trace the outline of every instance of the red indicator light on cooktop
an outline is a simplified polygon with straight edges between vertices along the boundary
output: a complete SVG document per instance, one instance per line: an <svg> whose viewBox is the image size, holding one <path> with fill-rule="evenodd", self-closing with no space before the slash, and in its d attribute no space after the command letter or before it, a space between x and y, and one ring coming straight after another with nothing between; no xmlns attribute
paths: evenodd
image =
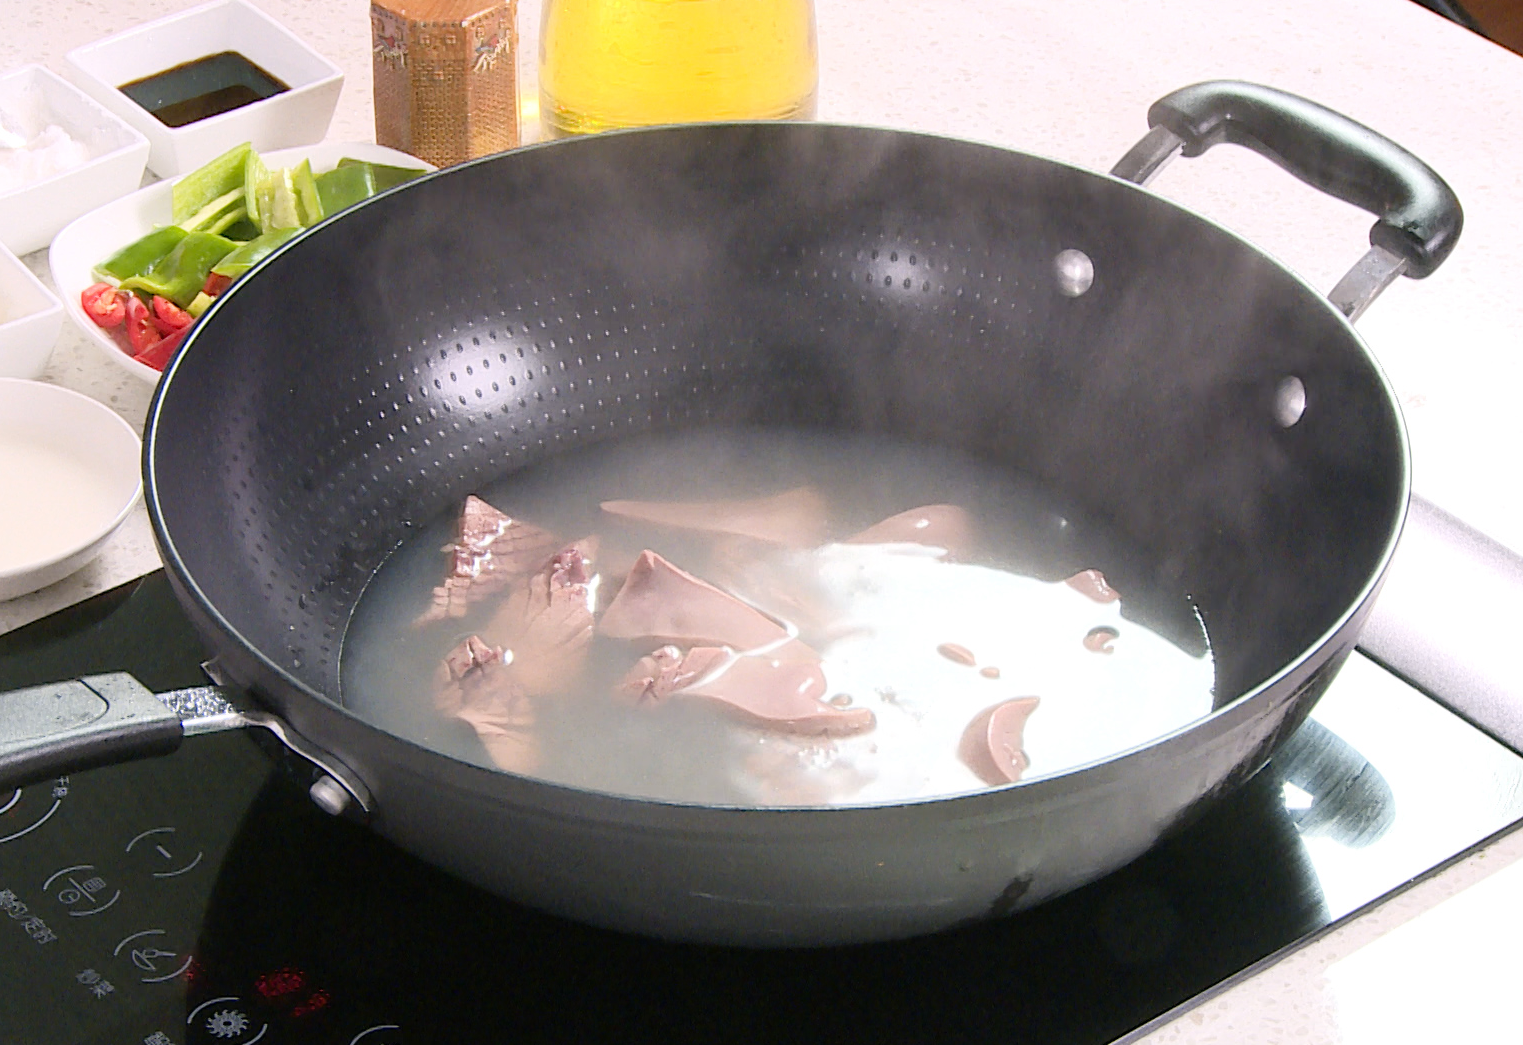
<svg viewBox="0 0 1523 1045"><path fill-rule="evenodd" d="M304 971L291 967L284 967L257 977L254 981L255 991L263 998L281 1005L292 1004L286 1015L293 1018L310 1015L326 1008L332 1000L328 991L320 988L311 989L304 997L297 997L309 989L309 978Z"/></svg>
<svg viewBox="0 0 1523 1045"><path fill-rule="evenodd" d="M274 999L286 996L300 990L306 983L306 974L300 970L291 968L283 968L258 977L254 984L256 990L263 998Z"/></svg>
<svg viewBox="0 0 1523 1045"><path fill-rule="evenodd" d="M305 1001L292 1008L290 1015L294 1017L306 1016L326 1008L331 999L327 991L318 988Z"/></svg>

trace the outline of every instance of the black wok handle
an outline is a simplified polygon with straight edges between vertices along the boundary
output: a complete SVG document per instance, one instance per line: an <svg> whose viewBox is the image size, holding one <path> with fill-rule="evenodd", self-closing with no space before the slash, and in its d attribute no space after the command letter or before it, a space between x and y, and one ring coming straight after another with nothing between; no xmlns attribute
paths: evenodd
<svg viewBox="0 0 1523 1045"><path fill-rule="evenodd" d="M123 761L168 754L177 749L184 733L181 717L142 686L122 683L123 676L101 676L33 687L0 695L0 787L16 787L41 779Z"/></svg>
<svg viewBox="0 0 1523 1045"><path fill-rule="evenodd" d="M281 718L232 701L233 692L217 686L201 686L156 695L127 673L109 673L0 693L0 789L16 788L49 777L174 752L184 736L255 726L273 733L287 750L310 765L316 777L308 791L314 802L327 812L364 822L375 808L369 790L350 769L291 730Z"/></svg>
<svg viewBox="0 0 1523 1045"><path fill-rule="evenodd" d="M1370 128L1306 99L1260 85L1236 81L1213 81L1182 88L1153 103L1147 114L1150 127L1164 127L1183 141L1183 156L1193 157L1222 142L1242 145L1266 157L1311 186L1372 213L1379 219L1370 232L1370 243L1406 261L1406 274L1419 279L1431 274L1451 252L1462 230L1463 212L1458 199L1446 182L1423 161Z"/></svg>

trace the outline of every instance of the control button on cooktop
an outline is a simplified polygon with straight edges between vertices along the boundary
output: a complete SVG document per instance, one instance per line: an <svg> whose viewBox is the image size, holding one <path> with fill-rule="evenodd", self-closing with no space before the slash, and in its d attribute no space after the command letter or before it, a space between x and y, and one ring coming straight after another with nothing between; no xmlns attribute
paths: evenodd
<svg viewBox="0 0 1523 1045"><path fill-rule="evenodd" d="M147 829L133 837L126 845L125 851L135 857L135 866L145 869L152 878L164 879L177 877L193 870L200 865L205 855L203 850L179 836L176 828L168 826Z"/></svg>
<svg viewBox="0 0 1523 1045"><path fill-rule="evenodd" d="M217 1043L221 1045L252 1045L263 1038L270 1028L268 1024L253 1014L239 997L230 995L211 999L194 1008L186 1019L188 1042L193 1043Z"/></svg>
<svg viewBox="0 0 1523 1045"><path fill-rule="evenodd" d="M165 983L183 975L195 959L189 948L176 943L165 929L153 928L133 933L119 941L113 950L113 956L131 964L135 976L143 983Z"/></svg>
<svg viewBox="0 0 1523 1045"><path fill-rule="evenodd" d="M65 908L69 917L85 917L97 915L113 906L121 897L121 889L114 886L93 864L81 863L55 870L44 882L43 889Z"/></svg>
<svg viewBox="0 0 1523 1045"><path fill-rule="evenodd" d="M31 834L54 816L69 793L69 778L65 776L49 782L6 791L0 790L0 844L12 842Z"/></svg>

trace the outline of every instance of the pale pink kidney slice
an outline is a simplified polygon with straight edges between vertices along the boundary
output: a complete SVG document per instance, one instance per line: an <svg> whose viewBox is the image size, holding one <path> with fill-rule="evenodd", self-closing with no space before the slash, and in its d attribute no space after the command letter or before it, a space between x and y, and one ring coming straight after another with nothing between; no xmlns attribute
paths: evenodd
<svg viewBox="0 0 1523 1045"><path fill-rule="evenodd" d="M943 549L946 555L955 558L967 554L972 542L972 526L966 511L958 506L946 504L937 504L914 508L890 517L846 539L844 543L861 544L914 543Z"/></svg>
<svg viewBox="0 0 1523 1045"><path fill-rule="evenodd" d="M552 533L509 516L474 495L469 495L463 504L457 524L457 536L452 546L452 570L443 583L434 589L432 605L417 620L421 624L465 615L470 605L506 588L514 580L539 570L560 546L560 540Z"/></svg>
<svg viewBox="0 0 1523 1045"><path fill-rule="evenodd" d="M959 747L959 757L985 783L996 786L1017 781L1030 764L1024 749L1023 732L1026 722L1039 703L1039 697L1029 696L1010 699L986 709L973 719L963 733Z"/></svg>
<svg viewBox="0 0 1523 1045"><path fill-rule="evenodd" d="M536 713L532 701L514 679L501 647L490 646L478 636L471 635L450 651L441 662L437 678L436 705L442 713L461 719L472 726L495 764L504 769L521 773L531 773L540 765L540 753L535 729Z"/></svg>
<svg viewBox="0 0 1523 1045"><path fill-rule="evenodd" d="M732 534L790 547L809 547L819 543L824 537L827 516L824 500L817 491L807 487L800 487L779 494L748 500L704 502L658 502L619 500L602 502L601 508L610 514L671 527L721 534Z"/></svg>
<svg viewBox="0 0 1523 1045"><path fill-rule="evenodd" d="M749 605L677 567L651 550L642 552L617 595L607 607L598 624L599 633L615 639L653 639L685 645L725 645L744 652L786 642L789 633L774 620Z"/></svg>
<svg viewBox="0 0 1523 1045"><path fill-rule="evenodd" d="M1120 593L1111 587L1101 571L1092 568L1083 570L1066 579L1065 583L1094 601L1104 604L1117 601L1121 598Z"/></svg>
<svg viewBox="0 0 1523 1045"><path fill-rule="evenodd" d="M718 702L750 723L784 733L806 736L840 736L864 732L875 725L874 713L868 708L835 706L823 700L827 684L819 661L766 656L745 656L717 647L697 647L684 653L670 644L653 652L636 664L618 685L619 692L643 700L696 697Z"/></svg>
<svg viewBox="0 0 1523 1045"><path fill-rule="evenodd" d="M482 626L482 638L504 649L513 679L529 696L543 696L568 691L581 676L594 634L594 618L589 583L594 574L592 562L598 540L591 536L560 549L543 567L513 587L489 622Z"/></svg>

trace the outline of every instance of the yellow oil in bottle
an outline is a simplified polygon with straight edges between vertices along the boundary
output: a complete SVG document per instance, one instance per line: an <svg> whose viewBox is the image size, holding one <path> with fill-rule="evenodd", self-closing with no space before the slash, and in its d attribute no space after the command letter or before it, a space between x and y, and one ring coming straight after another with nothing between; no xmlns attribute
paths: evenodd
<svg viewBox="0 0 1523 1045"><path fill-rule="evenodd" d="M562 136L650 124L737 119L807 119L814 115L818 65L813 0L544 0L540 38L540 121L549 135Z"/></svg>

